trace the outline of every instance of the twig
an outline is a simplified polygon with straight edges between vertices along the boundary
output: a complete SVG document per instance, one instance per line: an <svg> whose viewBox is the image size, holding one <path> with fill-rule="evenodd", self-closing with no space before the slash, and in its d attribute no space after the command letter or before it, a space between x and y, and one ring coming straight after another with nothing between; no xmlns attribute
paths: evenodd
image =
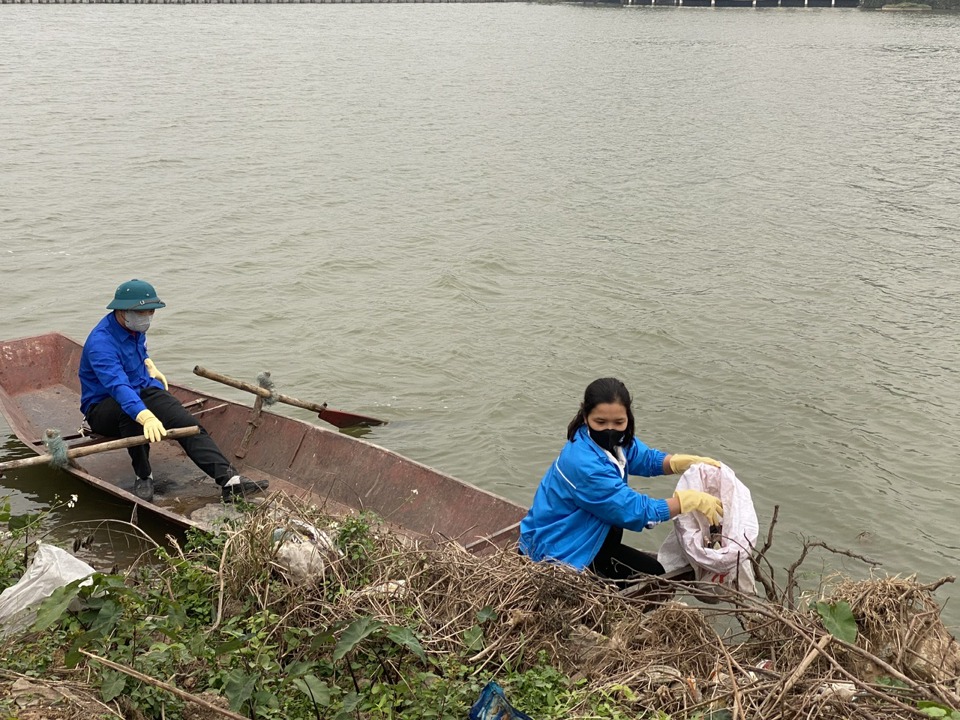
<svg viewBox="0 0 960 720"><path fill-rule="evenodd" d="M955 582L956 579L955 576L946 576L933 583L921 586L922 589L928 592L932 593L938 589L942 586L946 584Z"/></svg>
<svg viewBox="0 0 960 720"><path fill-rule="evenodd" d="M204 633L208 635L218 628L222 620L225 591L225 569L227 553L232 541L239 536L235 534L229 537L225 542L221 555L218 573L220 581L218 596L216 617L214 621L211 625Z"/></svg>
<svg viewBox="0 0 960 720"><path fill-rule="evenodd" d="M893 704L912 715L919 718L929 717L920 710L907 704L892 696L878 690L871 685L857 678L828 653L824 652L824 656L837 671L856 686L865 690L870 694L886 702ZM932 697L929 693L925 693L921 686L860 647L847 643L835 637L833 642L862 655L888 670L892 676L904 682L914 690ZM774 617L792 630L806 642L812 646L816 644L810 634L787 617L774 615L771 611L761 605L757 604L754 609L758 614L768 617Z"/></svg>
<svg viewBox="0 0 960 720"><path fill-rule="evenodd" d="M765 542L762 548L751 557L751 562L753 566L755 575L764 588L768 599L774 602L777 598L773 567L766 558L766 553L772 546L774 528L778 519L779 509L779 505L775 505L773 511ZM766 577L761 566L761 561L764 561L770 570L770 578Z"/></svg>
<svg viewBox="0 0 960 720"><path fill-rule="evenodd" d="M881 566L881 563L849 551L836 549L821 541L805 541L800 556L788 569L787 577L784 594L785 604L789 609L794 610L795 606L793 595L794 588L798 585L794 577L796 571L806 558L811 548L819 547L835 554L842 555L860 560L873 567Z"/></svg>
<svg viewBox="0 0 960 720"><path fill-rule="evenodd" d="M913 686L917 687L916 683L902 673L880 658L867 652L862 648L858 646L836 638L836 642L842 647L866 657L868 660L884 670L892 677ZM939 685L935 685L936 690L940 700L945 702L952 707L960 707L960 696L947 690Z"/></svg>
<svg viewBox="0 0 960 720"><path fill-rule="evenodd" d="M797 667L785 681L779 694L772 704L776 705L780 703L787 692L789 692L817 657L819 655L824 653L826 647L833 639L832 635L827 634L823 636L807 654Z"/></svg>
<svg viewBox="0 0 960 720"><path fill-rule="evenodd" d="M162 681L157 680L128 667L91 653L83 649L79 649L80 653L99 663L116 671L123 673L140 681L167 691L187 701L192 702L216 713L235 720L249 720L244 716L233 712L228 709L222 708L200 697L179 689Z"/></svg>
<svg viewBox="0 0 960 720"><path fill-rule="evenodd" d="M747 720L747 716L742 706L739 687L736 678L733 667L734 662L722 639L719 635L715 634L717 645L721 650L726 661L732 689L732 697L734 705L733 716L733 720Z"/></svg>
<svg viewBox="0 0 960 720"><path fill-rule="evenodd" d="M820 547L835 554L841 555L860 560L873 567L877 567L883 564L880 562L847 550L836 549L821 541L814 541L809 543L810 547Z"/></svg>

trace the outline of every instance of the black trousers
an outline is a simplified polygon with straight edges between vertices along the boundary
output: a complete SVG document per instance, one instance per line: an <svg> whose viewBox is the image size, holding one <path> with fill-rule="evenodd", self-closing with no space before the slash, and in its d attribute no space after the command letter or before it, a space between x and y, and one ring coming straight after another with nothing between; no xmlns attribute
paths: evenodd
<svg viewBox="0 0 960 720"><path fill-rule="evenodd" d="M150 387L139 392L141 399L149 410L157 417L166 429L199 426L200 434L177 440L188 456L203 471L221 486L237 473L214 441L177 399L166 390ZM111 396L91 407L86 417L91 429L98 434L111 437L127 437L141 435L143 431L142 426L133 418L126 414ZM128 448L134 470L138 478L147 478L152 472L149 457L149 443Z"/></svg>
<svg viewBox="0 0 960 720"><path fill-rule="evenodd" d="M662 565L657 561L655 557L629 546L622 544L623 529L618 527L611 527L600 549L588 569L601 576L616 581L617 586L624 587L628 585L626 581L642 573L653 575L662 575L665 571Z"/></svg>

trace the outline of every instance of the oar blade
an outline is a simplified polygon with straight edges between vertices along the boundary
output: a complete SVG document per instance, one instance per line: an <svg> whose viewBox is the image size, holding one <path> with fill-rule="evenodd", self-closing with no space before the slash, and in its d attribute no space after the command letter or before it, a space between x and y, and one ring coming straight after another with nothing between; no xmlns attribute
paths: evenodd
<svg viewBox="0 0 960 720"><path fill-rule="evenodd" d="M325 408L318 413L319 418L333 425L338 428L365 427L377 426L386 424L386 421L370 417L329 408Z"/></svg>

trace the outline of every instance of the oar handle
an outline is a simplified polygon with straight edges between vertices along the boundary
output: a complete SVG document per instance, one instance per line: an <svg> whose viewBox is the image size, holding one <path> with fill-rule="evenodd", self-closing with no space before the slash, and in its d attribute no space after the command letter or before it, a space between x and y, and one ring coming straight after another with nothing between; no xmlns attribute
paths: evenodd
<svg viewBox="0 0 960 720"><path fill-rule="evenodd" d="M99 443L92 445L69 449L67 453L68 458L72 459L124 448L145 444L149 441L145 436L139 435ZM7 470L40 465L47 463L53 458L50 454L0 463L0 473ZM196 425L191 427L171 429L166 432L165 440L176 440L198 434L201 430Z"/></svg>
<svg viewBox="0 0 960 720"><path fill-rule="evenodd" d="M321 419L339 428L384 425L387 421L334 409L328 407L326 403L319 404L302 400L283 394L274 394L268 389L215 372L196 365L193 370L194 374L219 382L226 385L252 393L262 398L272 397L279 402L317 412Z"/></svg>
<svg viewBox="0 0 960 720"><path fill-rule="evenodd" d="M327 409L326 403L320 404L301 400L282 394L273 395L270 390L241 380L235 379L217 372L209 370L201 366L195 366L193 370L194 374L255 394L263 398L275 397L275 399L286 404L310 410L319 413Z"/></svg>

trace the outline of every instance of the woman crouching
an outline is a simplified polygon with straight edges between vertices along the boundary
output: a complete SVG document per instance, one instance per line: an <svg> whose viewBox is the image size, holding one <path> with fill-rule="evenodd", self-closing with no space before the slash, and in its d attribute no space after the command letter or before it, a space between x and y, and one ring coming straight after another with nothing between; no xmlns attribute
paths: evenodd
<svg viewBox="0 0 960 720"><path fill-rule="evenodd" d="M627 475L650 476L682 473L695 463L720 464L711 458L668 453L648 447L634 436L635 424L629 391L621 381L614 378L600 378L588 385L580 409L567 428L567 442L540 482L532 506L521 523L519 551L534 560L562 563L581 571L586 568L603 577L622 582L643 573L654 575L663 574L664 569L654 557L622 543L623 529L639 531L686 512L700 511L715 525L722 514L721 501L713 495L693 490L680 490L668 499L656 499L629 488Z"/></svg>

